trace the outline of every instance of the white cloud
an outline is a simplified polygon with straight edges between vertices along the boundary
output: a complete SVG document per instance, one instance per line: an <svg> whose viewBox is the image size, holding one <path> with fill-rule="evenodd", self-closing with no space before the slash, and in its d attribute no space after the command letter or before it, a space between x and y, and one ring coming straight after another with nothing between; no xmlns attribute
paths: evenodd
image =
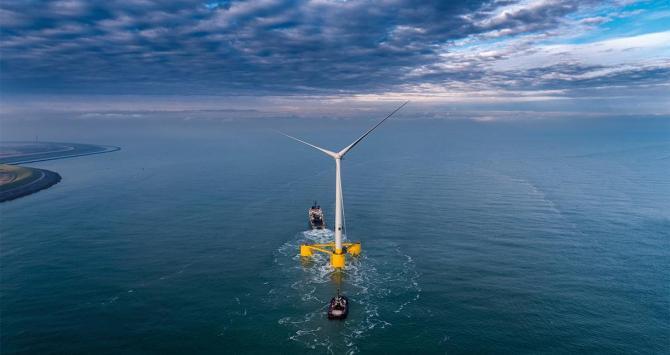
<svg viewBox="0 0 670 355"><path fill-rule="evenodd" d="M497 70L505 70L524 69L548 66L564 63L574 63L584 65L618 65L629 64L640 65L670 59L670 31L651 33L635 36L618 38L589 43L577 44L538 45L524 52L506 53L506 59L497 61L492 67Z"/></svg>

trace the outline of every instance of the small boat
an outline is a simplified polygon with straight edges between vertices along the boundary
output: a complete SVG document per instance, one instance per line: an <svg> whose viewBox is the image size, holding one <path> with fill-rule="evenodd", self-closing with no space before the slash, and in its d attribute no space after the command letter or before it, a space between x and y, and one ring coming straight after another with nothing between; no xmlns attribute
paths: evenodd
<svg viewBox="0 0 670 355"><path fill-rule="evenodd" d="M346 318L348 314L348 310L349 304L348 298L345 296L339 295L339 291L337 296L332 298L329 304L328 309L328 319L342 320Z"/></svg>
<svg viewBox="0 0 670 355"><path fill-rule="evenodd" d="M312 229L325 229L326 225L325 224L325 220L323 212L320 207L315 201L312 207L308 211L309 223Z"/></svg>

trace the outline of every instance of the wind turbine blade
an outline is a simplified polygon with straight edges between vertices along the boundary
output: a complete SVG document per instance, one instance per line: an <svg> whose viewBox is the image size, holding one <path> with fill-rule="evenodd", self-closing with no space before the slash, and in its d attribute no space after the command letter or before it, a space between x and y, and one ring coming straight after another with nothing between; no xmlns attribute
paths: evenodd
<svg viewBox="0 0 670 355"><path fill-rule="evenodd" d="M382 120L360 137L348 146L341 150L338 154L341 156L343 156L357 144L379 126L386 120L392 116L398 111L404 107L410 101L406 101Z"/></svg>
<svg viewBox="0 0 670 355"><path fill-rule="evenodd" d="M334 158L338 155L336 153L326 149L322 148L319 147L307 142L279 131L277 131L281 134L287 137L307 145L320 151Z"/></svg>

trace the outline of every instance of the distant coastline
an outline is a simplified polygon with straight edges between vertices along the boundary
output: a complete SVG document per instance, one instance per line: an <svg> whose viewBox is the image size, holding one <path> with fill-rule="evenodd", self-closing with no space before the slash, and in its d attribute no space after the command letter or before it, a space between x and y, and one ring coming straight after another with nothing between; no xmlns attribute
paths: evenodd
<svg viewBox="0 0 670 355"><path fill-rule="evenodd" d="M93 152L82 153L66 155L56 157L25 160L18 161L14 162L11 162L11 164L25 164L37 162L47 161L61 159L90 155L108 153L120 150L122 148L115 146L99 146L107 149L106 150Z"/></svg>
<svg viewBox="0 0 670 355"><path fill-rule="evenodd" d="M74 143L41 142L3 142L0 146L0 164L23 164L69 158L97 154L107 153L120 150L121 148L117 146L82 144Z"/></svg>
<svg viewBox="0 0 670 355"><path fill-rule="evenodd" d="M57 173L49 170L0 164L0 175L4 181L10 180L9 182L0 184L0 202L10 201L36 192L50 187L56 184L61 180L61 176Z"/></svg>
<svg viewBox="0 0 670 355"><path fill-rule="evenodd" d="M83 156L96 154L109 153L122 149L116 146L110 146L70 143L40 142L2 142L0 146L0 202L10 201L50 187L60 182L61 176L56 172L48 170L21 166L16 164L24 164Z"/></svg>

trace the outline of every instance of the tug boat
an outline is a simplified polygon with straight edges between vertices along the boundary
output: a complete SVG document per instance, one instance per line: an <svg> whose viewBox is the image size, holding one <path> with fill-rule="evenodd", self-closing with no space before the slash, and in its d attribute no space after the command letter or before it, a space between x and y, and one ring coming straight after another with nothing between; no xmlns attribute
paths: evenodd
<svg viewBox="0 0 670 355"><path fill-rule="evenodd" d="M312 229L325 229L326 225L325 224L325 220L323 212L319 205L318 206L315 200L313 205L308 211L309 223Z"/></svg>
<svg viewBox="0 0 670 355"><path fill-rule="evenodd" d="M328 309L328 319L333 320L343 320L347 317L348 313L349 302L347 297L339 294L338 291L338 295L332 298L329 304Z"/></svg>

